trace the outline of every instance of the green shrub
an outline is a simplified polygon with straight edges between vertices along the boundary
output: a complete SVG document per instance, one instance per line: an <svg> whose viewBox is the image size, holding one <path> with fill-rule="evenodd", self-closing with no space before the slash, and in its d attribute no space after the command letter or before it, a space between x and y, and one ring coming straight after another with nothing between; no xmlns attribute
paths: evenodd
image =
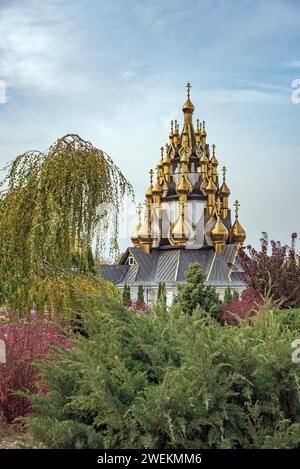
<svg viewBox="0 0 300 469"><path fill-rule="evenodd" d="M34 413L28 423L33 445L38 447L57 448L89 447L108 448L300 448L300 408L299 389L300 367L291 362L291 343L296 333L283 326L277 315L265 307L255 318L254 325L244 321L237 327L223 326L197 307L191 316L179 311L178 306L167 314L163 308L153 317L137 315L124 309L120 303L110 304L101 306L101 313L87 318L85 326L90 338L77 337L75 349L62 351L60 357L54 357L52 363L43 365L42 370L49 392L47 396L36 395L29 398L34 406Z"/></svg>

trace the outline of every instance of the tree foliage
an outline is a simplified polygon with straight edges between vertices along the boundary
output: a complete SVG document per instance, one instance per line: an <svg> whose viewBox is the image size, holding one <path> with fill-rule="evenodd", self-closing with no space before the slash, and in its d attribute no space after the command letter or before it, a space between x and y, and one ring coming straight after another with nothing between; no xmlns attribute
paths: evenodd
<svg viewBox="0 0 300 469"><path fill-rule="evenodd" d="M227 304L232 302L233 298L233 294L230 287L228 287L225 289L224 296L224 303L228 303Z"/></svg>
<svg viewBox="0 0 300 469"><path fill-rule="evenodd" d="M76 274L81 275L95 272L95 263L91 247L96 244L96 257L108 248L112 254L117 252L118 223L120 206L126 193L132 195L132 188L110 157L76 135L67 135L59 140L45 153L31 151L18 156L6 169L7 173L2 185L4 189L0 198L0 287L1 301L16 311L29 310L34 302L41 308L51 308L51 302L54 301L52 289L57 290L63 285L63 289L66 293L68 283L72 283ZM37 300L41 293L45 295L44 305ZM59 295L62 302L64 297Z"/></svg>
<svg viewBox="0 0 300 469"><path fill-rule="evenodd" d="M268 235L264 232L261 239L261 248L258 252L255 248L248 246L246 250L241 252L240 258L245 274L245 279L249 288L251 288L263 295L268 294L272 296L273 300L281 302L283 307L294 307L300 305L300 256L296 251L295 245L297 237L297 233L293 233L291 237L291 246L284 246L278 241L273 241L269 242Z"/></svg>
<svg viewBox="0 0 300 469"><path fill-rule="evenodd" d="M131 294L130 287L126 282L123 289L123 302L124 304L129 301L130 301L131 297Z"/></svg>
<svg viewBox="0 0 300 469"><path fill-rule="evenodd" d="M87 317L85 325L89 338L78 337L73 350L64 350L48 364L42 366L42 372L50 394L30 396L35 411L29 422L31 446L51 448L185 448L300 448L300 407L299 388L300 368L291 361L291 343L295 336L290 323L283 325L279 316L270 310L262 310L253 325L242 321L238 327L227 327L196 309L191 316L177 310L152 316L138 315L124 309L121 304L110 302L101 314Z"/></svg>
<svg viewBox="0 0 300 469"><path fill-rule="evenodd" d="M157 300L162 303L163 306L166 307L167 301L166 290L166 286L165 282L159 282L158 289Z"/></svg>
<svg viewBox="0 0 300 469"><path fill-rule="evenodd" d="M145 303L144 296L144 286L140 284L139 286L138 284L138 289L137 300L141 303Z"/></svg>
<svg viewBox="0 0 300 469"><path fill-rule="evenodd" d="M185 275L187 283L178 285L178 293L174 299L174 304L178 304L184 313L191 314L195 308L199 306L205 311L215 317L217 317L220 307L220 303L219 298L214 287L210 286L205 286L204 282L206 278L201 269L201 264L197 263L191 263Z"/></svg>

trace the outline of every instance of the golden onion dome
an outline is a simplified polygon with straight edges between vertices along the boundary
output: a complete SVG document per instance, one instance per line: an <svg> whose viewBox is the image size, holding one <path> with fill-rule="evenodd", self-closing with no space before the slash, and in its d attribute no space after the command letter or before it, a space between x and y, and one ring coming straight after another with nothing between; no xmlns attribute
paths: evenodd
<svg viewBox="0 0 300 469"><path fill-rule="evenodd" d="M153 194L153 188L152 184L150 184L146 193L146 197L149 198L151 198Z"/></svg>
<svg viewBox="0 0 300 469"><path fill-rule="evenodd" d="M131 238L133 245L138 246L139 244L139 237L138 233L141 227L141 223L138 223L138 224L134 230L131 236Z"/></svg>
<svg viewBox="0 0 300 469"><path fill-rule="evenodd" d="M161 158L158 164L158 168L161 169L163 168L163 163L164 159L163 155L164 149L165 148L161 147Z"/></svg>
<svg viewBox="0 0 300 469"><path fill-rule="evenodd" d="M192 187L190 182L188 181L186 176L182 174L182 175L179 182L176 187L176 192L180 195L184 195L188 194L191 190Z"/></svg>
<svg viewBox="0 0 300 469"><path fill-rule="evenodd" d="M220 195L221 193L223 197L229 197L230 195L230 190L227 185L225 181L224 180L220 188Z"/></svg>
<svg viewBox="0 0 300 469"><path fill-rule="evenodd" d="M230 195L230 190L227 185L226 182L226 173L227 171L225 165L222 169L223 177L223 182L221 187L220 188L220 193L223 197L227 197L227 199Z"/></svg>
<svg viewBox="0 0 300 469"><path fill-rule="evenodd" d="M243 229L238 220L238 213L239 207L240 205L238 201L236 200L234 204L235 208L235 216L236 218L234 223L231 229L231 242L234 244L241 244L245 241L246 237L246 231Z"/></svg>
<svg viewBox="0 0 300 469"><path fill-rule="evenodd" d="M194 106L190 100L190 98L188 97L182 108L182 109L184 113L188 112L189 113L193 113L194 111Z"/></svg>
<svg viewBox="0 0 300 469"><path fill-rule="evenodd" d="M147 199L151 199L152 198L153 182L153 177L154 171L152 169L149 171L150 179L150 184L146 193L146 197Z"/></svg>
<svg viewBox="0 0 300 469"><path fill-rule="evenodd" d="M202 127L201 136L205 137L205 138L207 137L207 133L205 127L205 121L202 122Z"/></svg>
<svg viewBox="0 0 300 469"><path fill-rule="evenodd" d="M190 233L190 230L188 225L184 219L183 215L181 214L178 219L172 231L172 236L173 240L176 245L183 245L188 241Z"/></svg>
<svg viewBox="0 0 300 469"><path fill-rule="evenodd" d="M227 239L229 234L227 229L226 227L221 220L220 216L218 215L217 214L217 219L215 224L211 231L211 238L214 243L225 243Z"/></svg>
<svg viewBox="0 0 300 469"><path fill-rule="evenodd" d="M144 222L142 223L140 228L137 233L137 238L138 236L139 241L147 241L151 242L153 241L151 231L150 224L148 218L148 216L146 216Z"/></svg>
<svg viewBox="0 0 300 469"><path fill-rule="evenodd" d="M209 163L209 160L206 154L206 153L205 149L202 153L201 157L200 158L200 163L207 164Z"/></svg>
<svg viewBox="0 0 300 469"><path fill-rule="evenodd" d="M213 177L210 177L208 183L205 188L205 191L209 194L215 194L217 192L217 188L212 178Z"/></svg>
<svg viewBox="0 0 300 469"><path fill-rule="evenodd" d="M246 232L242 227L239 222L238 219L236 219L231 229L231 242L234 244L243 244L246 238Z"/></svg>
<svg viewBox="0 0 300 469"><path fill-rule="evenodd" d="M153 188L152 190L152 194L154 195L158 195L161 196L163 192L163 188L159 181L159 180L157 177L156 183Z"/></svg>
<svg viewBox="0 0 300 469"><path fill-rule="evenodd" d="M212 166L217 167L218 165L218 161L215 155L215 149L216 147L214 143L212 146L212 157L210 161L212 165Z"/></svg>

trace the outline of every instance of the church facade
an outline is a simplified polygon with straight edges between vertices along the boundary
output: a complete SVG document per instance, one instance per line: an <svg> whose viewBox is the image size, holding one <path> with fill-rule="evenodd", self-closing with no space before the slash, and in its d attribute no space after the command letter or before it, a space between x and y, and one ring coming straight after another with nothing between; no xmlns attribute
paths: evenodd
<svg viewBox="0 0 300 469"><path fill-rule="evenodd" d="M101 266L100 271L101 275L115 284L118 288L123 289L125 284L130 286L132 299L137 296L137 289L140 284L144 285L146 302L151 303L156 300L159 282L165 282L168 304L176 292L178 283L185 282L185 273L190 263L199 262L206 277L206 284L214 286L222 299L227 286L241 293L245 287L242 269L238 261L238 253L246 239L246 233L239 221L239 201L234 202L234 222L229 202L230 190L226 181L226 168L223 166L220 177L219 164L216 153L216 146L208 143L204 120L201 124L198 118L194 128L193 119L194 107L190 99L190 84L187 83L187 98L183 106L183 125L181 131L177 121L172 121L169 142L161 150L161 156L156 169L156 174L150 169L150 183L145 195L145 203L138 205L138 223L131 237L133 245L120 257L118 264Z"/></svg>

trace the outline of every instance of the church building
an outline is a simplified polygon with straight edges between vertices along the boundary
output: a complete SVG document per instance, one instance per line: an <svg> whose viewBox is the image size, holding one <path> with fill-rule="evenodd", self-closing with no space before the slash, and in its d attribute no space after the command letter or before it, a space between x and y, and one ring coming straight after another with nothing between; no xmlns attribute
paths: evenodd
<svg viewBox="0 0 300 469"><path fill-rule="evenodd" d="M106 279L114 283L118 288L123 289L125 284L130 285L131 298L136 298L139 284L144 286L146 303L151 303L156 300L159 283L165 282L168 303L170 303L179 283L185 282L185 273L190 263L199 262L206 277L206 284L214 286L222 299L227 286L241 293L245 287L241 265L238 261L238 253L246 239L246 233L238 220L239 202L235 200L233 217L229 202L230 190L226 181L226 169L224 165L220 175L216 149L216 145L207 143L207 135L204 120L201 124L198 118L194 128L193 121L194 107L190 99L190 84L187 83L187 98L182 108L183 114L183 124L181 132L178 121L171 122L169 141L165 147L161 147L161 156L155 172L150 169L150 183L145 195L145 203L138 205L138 222L131 238L132 244L120 258L118 264L101 266L100 273Z"/></svg>

